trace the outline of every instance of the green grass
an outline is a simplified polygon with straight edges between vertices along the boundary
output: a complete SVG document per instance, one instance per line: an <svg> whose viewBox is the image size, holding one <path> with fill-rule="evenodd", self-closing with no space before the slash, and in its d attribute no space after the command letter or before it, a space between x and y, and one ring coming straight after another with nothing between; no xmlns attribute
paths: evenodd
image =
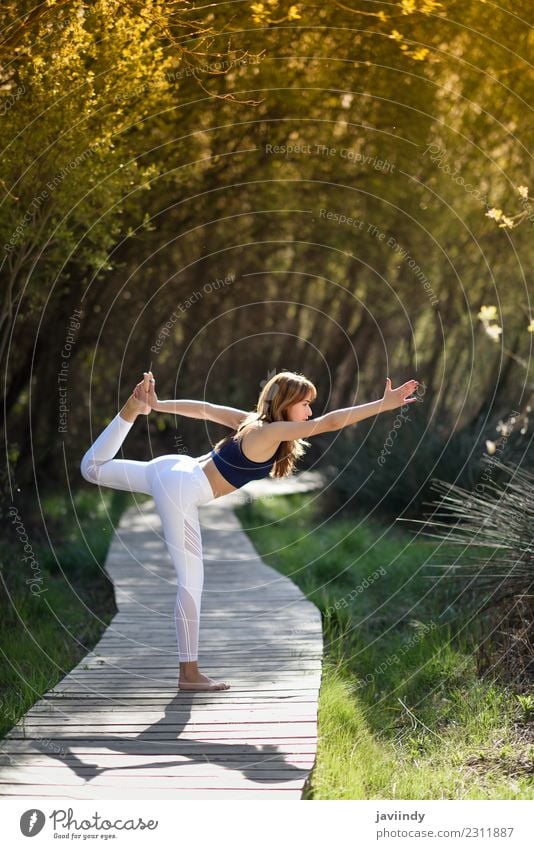
<svg viewBox="0 0 534 849"><path fill-rule="evenodd" d="M264 560L297 583L322 612L326 648L319 704L319 744L308 798L319 799L533 799L532 714L524 699L493 673L481 678L477 671L477 647L484 641L488 618L472 617L473 604L450 579L430 580L437 572L428 563L447 563L446 551L434 541L417 540L398 525L391 527L366 519L332 518L323 525L317 496L297 494L253 501L238 509L238 517Z"/></svg>
<svg viewBox="0 0 534 849"><path fill-rule="evenodd" d="M31 569L28 561L23 562L24 546L18 537L2 543L0 550L1 577L0 592L3 615L0 622L0 738L4 735L34 703L68 673L97 643L116 611L112 584L102 568L114 530L124 509L133 502L130 493L95 488L75 493L69 503L63 495L45 497L41 502L45 523L26 514L23 507L19 512L39 572ZM40 593L31 592L27 580L38 575ZM11 524L9 516L4 521Z"/></svg>

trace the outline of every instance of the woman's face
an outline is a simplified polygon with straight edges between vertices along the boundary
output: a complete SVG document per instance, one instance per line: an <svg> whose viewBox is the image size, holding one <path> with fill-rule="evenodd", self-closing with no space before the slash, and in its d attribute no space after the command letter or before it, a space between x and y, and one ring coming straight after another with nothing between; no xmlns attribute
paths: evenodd
<svg viewBox="0 0 534 849"><path fill-rule="evenodd" d="M312 410L310 405L312 400L312 394L308 393L305 399L290 405L287 409L287 421L305 421L312 416Z"/></svg>

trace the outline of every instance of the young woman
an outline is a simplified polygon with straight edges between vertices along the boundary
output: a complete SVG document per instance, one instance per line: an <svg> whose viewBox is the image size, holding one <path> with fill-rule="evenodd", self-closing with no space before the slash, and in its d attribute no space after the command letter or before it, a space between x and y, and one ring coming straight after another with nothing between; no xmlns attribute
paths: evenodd
<svg viewBox="0 0 534 849"><path fill-rule="evenodd" d="M253 412L192 400L158 401L152 372L145 373L126 403L85 454L81 463L81 475L89 482L117 489L149 494L153 497L162 523L166 544L177 574L175 621L180 667L178 686L180 690L224 690L230 688L227 683L215 681L198 670L198 642L203 573L202 547L198 511L199 506L237 489L251 480L266 477L283 477L294 471L295 463L309 445L306 438L343 428L371 416L415 402L418 398L410 397L419 384L413 379L394 390L388 377L383 398L366 404L335 410L313 419L311 405L317 394L314 384L301 374L283 370L265 382ZM138 415L148 415L152 410L212 421L228 426L233 432L218 442L209 453L197 458L173 454L157 457L147 462L113 459Z"/></svg>

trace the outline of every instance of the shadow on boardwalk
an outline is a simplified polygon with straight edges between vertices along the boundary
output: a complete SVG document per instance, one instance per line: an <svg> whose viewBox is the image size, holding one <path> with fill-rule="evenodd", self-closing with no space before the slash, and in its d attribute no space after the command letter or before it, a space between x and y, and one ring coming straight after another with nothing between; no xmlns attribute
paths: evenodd
<svg viewBox="0 0 534 849"><path fill-rule="evenodd" d="M201 622L199 666L211 675L229 681L231 690L214 693L177 692L178 665L174 621L175 577L152 501L141 504L125 512L108 554L105 566L114 584L118 613L95 648L58 685L32 707L1 743L0 793L3 797L118 798L300 798L316 757L317 705L323 648L320 613L291 581L264 564L239 524L232 508L247 498L316 488L321 482L318 474L304 473L283 481L259 480L236 492L200 507L205 572Z"/></svg>

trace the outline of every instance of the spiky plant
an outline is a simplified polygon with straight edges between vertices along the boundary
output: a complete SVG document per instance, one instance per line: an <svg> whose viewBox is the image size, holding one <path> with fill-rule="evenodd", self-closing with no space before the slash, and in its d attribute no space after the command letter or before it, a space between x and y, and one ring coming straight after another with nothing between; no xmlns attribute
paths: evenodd
<svg viewBox="0 0 534 849"><path fill-rule="evenodd" d="M489 594L484 607L479 606L479 611L508 597L528 597L534 586L534 474L516 465L508 464L486 454L483 458L483 465L489 467L482 476L483 482L472 492L439 479L432 479L431 489L440 493L442 498L425 503L433 508L419 523L425 525L420 534L445 541L447 545L460 548L454 561L442 564L433 564L433 568L445 570L440 576L457 577L468 581L463 587ZM413 523L419 520L405 520Z"/></svg>

